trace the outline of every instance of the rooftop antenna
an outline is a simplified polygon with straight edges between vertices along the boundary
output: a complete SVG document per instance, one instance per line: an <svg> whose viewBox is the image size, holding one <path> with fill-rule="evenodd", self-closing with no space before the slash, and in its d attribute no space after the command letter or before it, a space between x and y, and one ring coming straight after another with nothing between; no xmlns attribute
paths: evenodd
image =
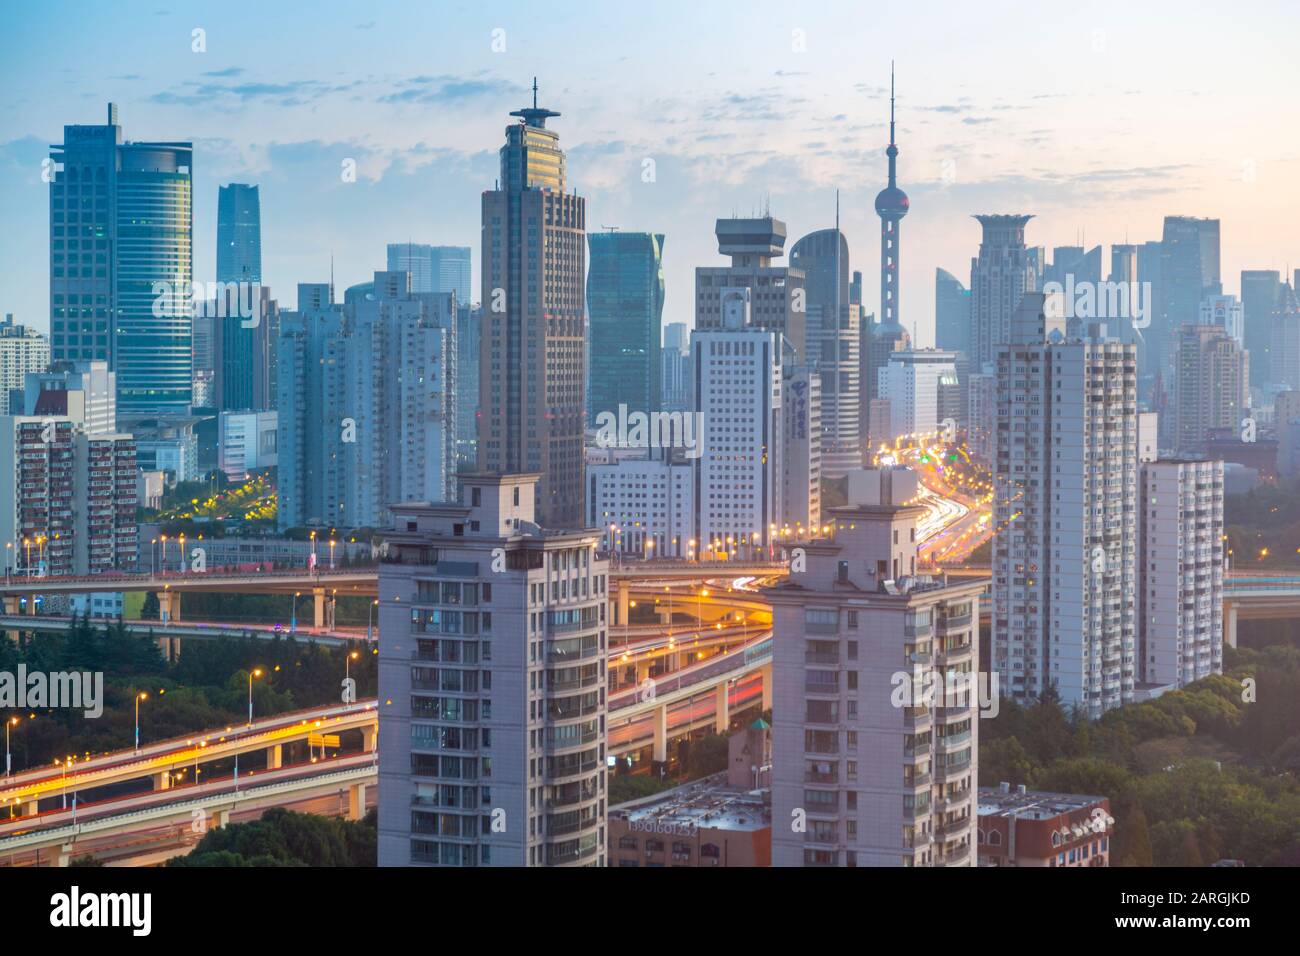
<svg viewBox="0 0 1300 956"><path fill-rule="evenodd" d="M334 298L334 257L331 249L330 260L330 274L329 297L330 304L333 304Z"/></svg>
<svg viewBox="0 0 1300 956"><path fill-rule="evenodd" d="M533 79L533 84L532 88L533 94L533 108L537 110L538 96L538 84L536 74Z"/></svg>

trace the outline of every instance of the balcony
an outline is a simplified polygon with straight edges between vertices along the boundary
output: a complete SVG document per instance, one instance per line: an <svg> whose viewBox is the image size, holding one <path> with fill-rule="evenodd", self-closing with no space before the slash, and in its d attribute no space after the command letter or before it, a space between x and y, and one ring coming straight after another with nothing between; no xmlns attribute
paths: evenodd
<svg viewBox="0 0 1300 956"><path fill-rule="evenodd" d="M942 858L935 860L935 867L943 867L958 864L967 860L970 855L970 848L969 844L964 844L951 850Z"/></svg>
<svg viewBox="0 0 1300 956"><path fill-rule="evenodd" d="M971 817L967 816L954 820L941 823L936 823L934 830L937 835L946 839L962 834L970 829L971 821Z"/></svg>

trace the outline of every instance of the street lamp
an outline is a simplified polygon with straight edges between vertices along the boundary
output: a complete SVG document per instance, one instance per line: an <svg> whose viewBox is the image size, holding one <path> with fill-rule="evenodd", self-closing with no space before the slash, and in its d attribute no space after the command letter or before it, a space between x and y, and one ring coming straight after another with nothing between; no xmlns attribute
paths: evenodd
<svg viewBox="0 0 1300 956"><path fill-rule="evenodd" d="M259 668L255 668L249 672L248 683L248 725L250 728L253 721L253 698L252 691L254 678L263 676L263 670Z"/></svg>
<svg viewBox="0 0 1300 956"><path fill-rule="evenodd" d="M350 679L350 664L351 660L358 659L360 655L355 649L345 656L345 679Z"/></svg>
<svg viewBox="0 0 1300 956"><path fill-rule="evenodd" d="M8 777L11 775L11 763L10 738L11 728L19 723L19 718L15 716L8 719L5 723L5 733L6 737L5 744L6 753L5 776Z"/></svg>
<svg viewBox="0 0 1300 956"><path fill-rule="evenodd" d="M160 566L165 574L166 566L166 557L167 535L164 534L160 535L161 549L162 553Z"/></svg>
<svg viewBox="0 0 1300 956"><path fill-rule="evenodd" d="M368 606L367 635L367 640L372 641L372 620L373 610L379 603L378 599L373 599Z"/></svg>
<svg viewBox="0 0 1300 956"><path fill-rule="evenodd" d="M151 576L156 575L157 561L157 538L153 538L151 541Z"/></svg>
<svg viewBox="0 0 1300 956"><path fill-rule="evenodd" d="M314 530L310 532L311 551L310 566L310 570L315 571L316 567L316 544L317 532Z"/></svg>
<svg viewBox="0 0 1300 956"><path fill-rule="evenodd" d="M301 595L301 592L295 592L293 601L293 605L291 617L291 626L290 633L291 635L296 633L296 604L298 599Z"/></svg>
<svg viewBox="0 0 1300 956"><path fill-rule="evenodd" d="M331 538L329 542L330 554L330 569L335 570L335 548L337 543L335 539Z"/></svg>
<svg viewBox="0 0 1300 956"><path fill-rule="evenodd" d="M183 574L185 570L186 555L185 550L185 534L181 533L178 538L179 548L179 557L178 570Z"/></svg>
<svg viewBox="0 0 1300 956"><path fill-rule="evenodd" d="M135 753L138 754L140 750L140 735L139 712L139 706L141 701L146 700L148 696L146 692L140 692L135 695L135 732L134 745Z"/></svg>

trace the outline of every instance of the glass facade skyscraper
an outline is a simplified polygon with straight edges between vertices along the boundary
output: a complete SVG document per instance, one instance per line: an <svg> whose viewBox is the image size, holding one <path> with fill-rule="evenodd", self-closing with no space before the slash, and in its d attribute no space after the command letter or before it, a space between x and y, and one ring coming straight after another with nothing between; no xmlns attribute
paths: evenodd
<svg viewBox="0 0 1300 956"><path fill-rule="evenodd" d="M411 291L417 293L441 293L454 292L458 303L466 304L471 302L471 251L469 247L446 246L406 243L390 243L387 247L387 271L410 271L412 278Z"/></svg>
<svg viewBox="0 0 1300 956"><path fill-rule="evenodd" d="M590 350L594 360L590 367L589 420L607 410L617 415L620 405L626 405L629 412L640 411L648 413L662 409L662 314L665 290L662 263L664 234L606 232L588 235L590 258L586 292L590 327Z"/></svg>
<svg viewBox="0 0 1300 956"><path fill-rule="evenodd" d="M187 142L124 142L115 104L110 104L106 125L65 125L63 144L52 146L53 176L50 185L50 284L52 360L106 360L117 374L119 415L187 414L192 398L192 144Z"/></svg>
<svg viewBox="0 0 1300 956"><path fill-rule="evenodd" d="M219 187L216 278L218 282L261 282L260 201L259 186L235 183Z"/></svg>

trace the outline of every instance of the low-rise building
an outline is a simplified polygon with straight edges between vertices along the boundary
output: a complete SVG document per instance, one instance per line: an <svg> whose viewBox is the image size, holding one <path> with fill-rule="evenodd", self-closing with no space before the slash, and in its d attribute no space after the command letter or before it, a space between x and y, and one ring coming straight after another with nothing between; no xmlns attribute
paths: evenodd
<svg viewBox="0 0 1300 956"><path fill-rule="evenodd" d="M1111 837L1114 824L1107 797L1028 791L1023 785L1013 789L1007 782L996 788L979 788L977 841L979 865L1001 867L1109 867Z"/></svg>
<svg viewBox="0 0 1300 956"><path fill-rule="evenodd" d="M730 785L722 773L654 796L611 807L608 820L608 853L611 867L762 867L771 865L772 812L767 792Z"/></svg>

